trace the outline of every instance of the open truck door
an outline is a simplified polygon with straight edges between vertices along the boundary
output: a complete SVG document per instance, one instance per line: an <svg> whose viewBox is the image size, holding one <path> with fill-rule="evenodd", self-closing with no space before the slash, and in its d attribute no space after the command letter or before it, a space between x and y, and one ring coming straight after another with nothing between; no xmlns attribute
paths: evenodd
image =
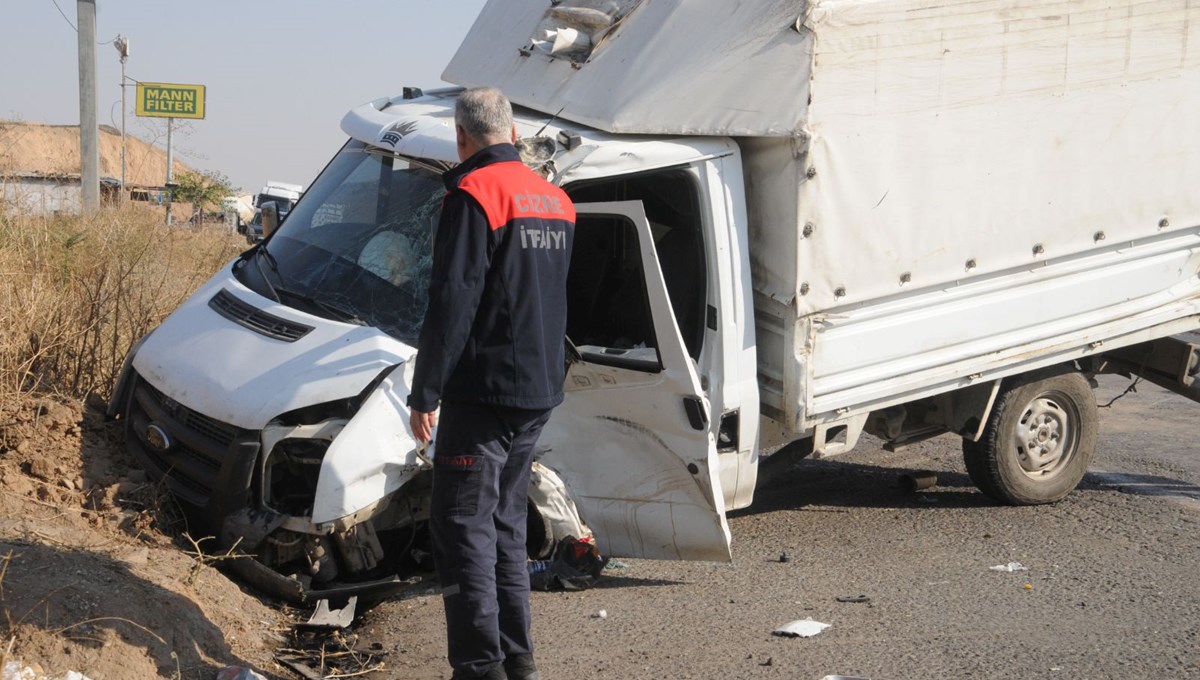
<svg viewBox="0 0 1200 680"><path fill-rule="evenodd" d="M651 227L639 201L577 204L577 223L568 290L568 332L575 350L567 371L564 403L556 409L539 442L540 461L561 475L604 555L642 558L729 561L731 556L712 417L694 365L686 350L673 313L654 244Z"/></svg>

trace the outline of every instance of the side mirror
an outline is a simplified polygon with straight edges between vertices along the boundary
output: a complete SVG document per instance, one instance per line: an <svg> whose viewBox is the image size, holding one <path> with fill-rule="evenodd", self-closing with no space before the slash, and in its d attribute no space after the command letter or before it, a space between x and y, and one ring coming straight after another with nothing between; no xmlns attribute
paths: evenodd
<svg viewBox="0 0 1200 680"><path fill-rule="evenodd" d="M263 238L265 239L275 231L279 225L279 216L277 203L273 201L267 201L260 206L263 231Z"/></svg>

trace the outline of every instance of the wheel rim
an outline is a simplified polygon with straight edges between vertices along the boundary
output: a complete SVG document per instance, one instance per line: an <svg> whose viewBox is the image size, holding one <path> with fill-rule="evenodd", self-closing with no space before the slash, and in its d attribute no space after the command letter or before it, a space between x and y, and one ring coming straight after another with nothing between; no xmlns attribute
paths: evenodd
<svg viewBox="0 0 1200 680"><path fill-rule="evenodd" d="M1073 400L1057 390L1040 394L1026 405L1014 429L1017 458L1022 472L1028 477L1043 480L1056 474L1067 466L1079 449L1079 426L1081 415Z"/></svg>

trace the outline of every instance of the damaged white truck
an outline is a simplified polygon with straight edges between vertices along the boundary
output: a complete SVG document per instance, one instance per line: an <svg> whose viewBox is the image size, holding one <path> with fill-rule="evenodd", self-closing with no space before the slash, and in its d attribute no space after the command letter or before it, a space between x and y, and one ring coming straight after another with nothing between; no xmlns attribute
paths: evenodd
<svg viewBox="0 0 1200 680"><path fill-rule="evenodd" d="M827 0L733 3L722 0L491 0L442 76L457 86L497 85L513 100L528 161L574 198L579 215L568 290L571 353L565 397L540 441L541 482L531 508L531 555L544 555L556 539L591 528L604 555L724 561L731 557L726 511L752 502L760 446L793 439L818 457L848 451L866 430L893 447L946 432L962 436L965 466L980 490L1005 504L1051 503L1071 492L1086 471L1097 436L1097 409L1088 383L1097 372L1137 374L1196 397L1197 350L1185 335L1200 324L1200 5L1182 0ZM456 90L410 90L354 108L341 121L348 140L274 234L223 269L132 351L110 408L124 419L131 452L229 547L236 544L259 582L299 598L393 587L428 511L429 453L413 443L405 407L444 172L456 162L453 117Z"/></svg>

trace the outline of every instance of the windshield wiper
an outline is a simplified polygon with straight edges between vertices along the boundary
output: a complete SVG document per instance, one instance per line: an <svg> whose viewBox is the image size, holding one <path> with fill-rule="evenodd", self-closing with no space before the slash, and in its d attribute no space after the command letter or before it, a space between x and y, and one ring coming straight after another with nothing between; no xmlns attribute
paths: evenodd
<svg viewBox="0 0 1200 680"><path fill-rule="evenodd" d="M353 312L336 305L296 291L291 290L281 286L277 286L273 289L277 294L281 293L302 302L322 310L331 315L337 320L366 327L367 323L356 316Z"/></svg>
<svg viewBox="0 0 1200 680"><path fill-rule="evenodd" d="M277 302L281 302L276 288L269 280L262 268L259 257L254 257L254 262L260 276L264 282L273 299ZM282 283L282 278L278 270L278 268L273 256L268 252L264 246L260 244L257 248L257 254L262 254Z"/></svg>

